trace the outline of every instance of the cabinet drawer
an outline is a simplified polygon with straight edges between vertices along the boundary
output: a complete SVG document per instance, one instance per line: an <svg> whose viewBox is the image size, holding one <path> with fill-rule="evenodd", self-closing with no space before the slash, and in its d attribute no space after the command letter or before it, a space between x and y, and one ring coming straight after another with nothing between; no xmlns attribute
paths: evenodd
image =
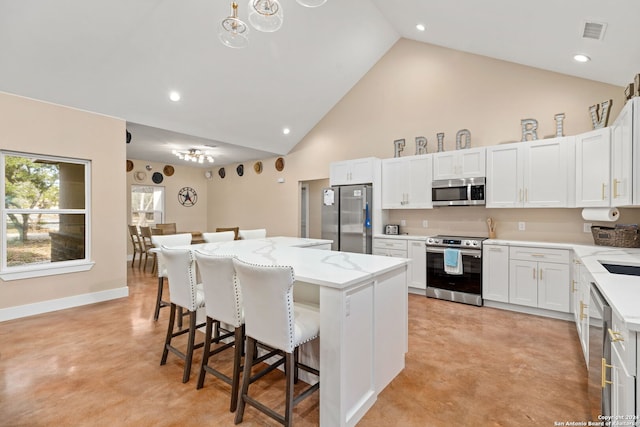
<svg viewBox="0 0 640 427"><path fill-rule="evenodd" d="M563 249L534 248L526 247L510 247L510 259L514 259L530 261L541 261L548 262L569 263L570 259L570 251Z"/></svg>
<svg viewBox="0 0 640 427"><path fill-rule="evenodd" d="M392 257L407 258L407 251L405 250L390 249L382 248L373 248L372 253L374 255L388 256Z"/></svg>
<svg viewBox="0 0 640 427"><path fill-rule="evenodd" d="M622 361L626 370L630 375L635 376L636 374L636 333L628 330L618 315L613 311L612 320L612 324L608 332L611 342L612 350L616 350Z"/></svg>
<svg viewBox="0 0 640 427"><path fill-rule="evenodd" d="M385 249L393 249L407 252L407 240L393 239L378 238L374 239L373 246L374 248Z"/></svg>

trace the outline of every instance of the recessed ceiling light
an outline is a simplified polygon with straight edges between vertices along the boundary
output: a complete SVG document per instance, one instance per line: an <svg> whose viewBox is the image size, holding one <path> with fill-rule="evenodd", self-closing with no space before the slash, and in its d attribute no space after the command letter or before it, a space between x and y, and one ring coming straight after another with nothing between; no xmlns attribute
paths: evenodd
<svg viewBox="0 0 640 427"><path fill-rule="evenodd" d="M288 128L283 128L283 134L288 135L290 133L290 129Z"/></svg>
<svg viewBox="0 0 640 427"><path fill-rule="evenodd" d="M417 30L420 31L425 31L426 28L425 25L421 24L417 24L416 27Z"/></svg>
<svg viewBox="0 0 640 427"><path fill-rule="evenodd" d="M588 55L581 54L577 54L573 57L575 61L583 63L590 61L590 57L586 56Z"/></svg>
<svg viewBox="0 0 640 427"><path fill-rule="evenodd" d="M176 102L180 100L181 98L181 94L175 91L171 91L169 95L170 100Z"/></svg>

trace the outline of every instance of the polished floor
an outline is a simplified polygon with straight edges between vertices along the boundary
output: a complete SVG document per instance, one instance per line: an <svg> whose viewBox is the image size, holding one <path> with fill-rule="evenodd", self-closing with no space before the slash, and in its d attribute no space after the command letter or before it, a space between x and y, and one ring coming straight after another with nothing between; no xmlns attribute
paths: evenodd
<svg viewBox="0 0 640 427"><path fill-rule="evenodd" d="M190 382L182 384L182 363L170 353L167 365L159 365L168 317L168 309L163 309L158 322L152 320L156 280L148 273L129 268L130 298L122 299L0 323L0 426L232 426L235 417L228 411L230 387L208 375L203 389L196 390L200 353L195 358ZM586 387L586 372L573 323L482 307L475 307L409 295L409 350L404 371L383 391L373 407L357 426L509 426L520 425L553 426L555 422L590 420ZM260 396L283 409L282 373L273 372L255 386ZM294 412L294 425L299 426L318 426L318 393L298 405ZM271 426L279 424L248 407L242 426Z"/></svg>

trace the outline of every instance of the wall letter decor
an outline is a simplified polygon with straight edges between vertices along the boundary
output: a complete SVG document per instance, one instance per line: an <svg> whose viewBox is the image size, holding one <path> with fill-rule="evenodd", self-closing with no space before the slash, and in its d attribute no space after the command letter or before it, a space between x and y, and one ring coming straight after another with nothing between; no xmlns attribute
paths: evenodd
<svg viewBox="0 0 640 427"><path fill-rule="evenodd" d="M425 137L421 136L415 138L415 143L416 149L415 153L416 155L427 154L427 138Z"/></svg>
<svg viewBox="0 0 640 427"><path fill-rule="evenodd" d="M457 132L456 137L456 148L457 150L462 149L466 149L471 148L471 134L469 130L467 129L462 129ZM461 141L464 136L465 142L464 147L461 143Z"/></svg>
<svg viewBox="0 0 640 427"><path fill-rule="evenodd" d="M394 157L400 157L400 154L403 150L405 146L405 141L404 139L394 140Z"/></svg>
<svg viewBox="0 0 640 427"><path fill-rule="evenodd" d="M536 140L538 139L537 135L537 131L538 123L536 119L521 119L522 133L522 142L527 141L527 135L531 135L531 140Z"/></svg>
<svg viewBox="0 0 640 427"><path fill-rule="evenodd" d="M443 133L437 133L437 152L443 152L444 150L444 138L445 134Z"/></svg>
<svg viewBox="0 0 640 427"><path fill-rule="evenodd" d="M556 122L556 137L560 137L564 136L563 129L563 122L565 117L565 113L559 113L554 116L554 118Z"/></svg>
<svg viewBox="0 0 640 427"><path fill-rule="evenodd" d="M607 126L609 117L609 109L612 103L612 100L607 100L595 105L590 106L589 109L593 126L593 129L597 129L602 128ZM598 110L600 107L600 113L598 116Z"/></svg>

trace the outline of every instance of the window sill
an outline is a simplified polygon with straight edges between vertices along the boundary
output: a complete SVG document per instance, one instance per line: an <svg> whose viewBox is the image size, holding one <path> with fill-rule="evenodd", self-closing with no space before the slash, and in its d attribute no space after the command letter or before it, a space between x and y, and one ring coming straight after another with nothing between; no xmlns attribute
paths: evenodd
<svg viewBox="0 0 640 427"><path fill-rule="evenodd" d="M32 267L24 269L10 271L0 272L0 279L4 281L9 281L23 279L49 276L87 271L93 268L95 262L86 262L84 261L80 263L75 263L71 265L67 264L62 266L53 266L47 263L46 267Z"/></svg>

